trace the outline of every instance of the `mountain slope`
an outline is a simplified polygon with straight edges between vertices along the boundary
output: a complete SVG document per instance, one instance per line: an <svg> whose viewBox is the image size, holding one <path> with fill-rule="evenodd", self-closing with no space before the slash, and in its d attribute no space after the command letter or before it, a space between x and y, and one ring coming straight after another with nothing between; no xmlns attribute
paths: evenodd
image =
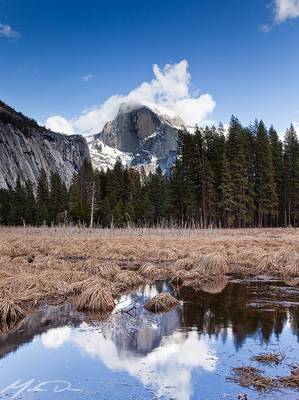
<svg viewBox="0 0 299 400"><path fill-rule="evenodd" d="M5 188L14 187L19 176L22 183L29 179L35 186L41 170L44 169L48 176L53 171L57 171L65 183L69 185L75 171L78 171L84 159L90 159L89 151L86 140L80 136L68 136L52 132L40 126L33 120L26 117L22 114L15 111L4 103L0 101L0 188Z"/></svg>
<svg viewBox="0 0 299 400"><path fill-rule="evenodd" d="M92 161L95 167L106 169L113 166L118 156L122 160L123 164L137 167L144 166L147 171L154 170L158 165L163 171L167 172L174 163L176 156L178 135L179 131L184 124L182 119L174 115L169 115L166 111L147 105L134 105L122 104L115 119L106 123L103 129L100 133L88 138L88 142Z"/></svg>

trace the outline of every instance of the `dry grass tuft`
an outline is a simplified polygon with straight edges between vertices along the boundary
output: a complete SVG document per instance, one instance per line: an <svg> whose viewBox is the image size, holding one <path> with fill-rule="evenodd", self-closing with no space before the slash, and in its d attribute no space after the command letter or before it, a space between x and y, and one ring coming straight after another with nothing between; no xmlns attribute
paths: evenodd
<svg viewBox="0 0 299 400"><path fill-rule="evenodd" d="M148 278L154 280L167 276L167 271L165 268L164 270L153 264L148 263L143 265L138 269L138 273L143 277Z"/></svg>
<svg viewBox="0 0 299 400"><path fill-rule="evenodd" d="M25 316L25 311L26 311L21 301L16 298L11 291L3 291L1 292L0 303L0 304L1 325L9 325L13 324Z"/></svg>
<svg viewBox="0 0 299 400"><path fill-rule="evenodd" d="M198 270L204 274L209 275L216 275L220 274L223 275L228 273L229 271L228 263L227 262L225 256L219 254L215 254L211 254L203 255L203 256L199 258L199 264L197 268L197 270Z"/></svg>
<svg viewBox="0 0 299 400"><path fill-rule="evenodd" d="M41 282L39 276L35 274L25 273L18 273L14 276L12 276L5 278L3 278L0 282L0 288L4 289L7 288L11 289L14 292L18 293L22 293L34 290L38 292L39 291L41 290L41 285L43 286L48 282Z"/></svg>
<svg viewBox="0 0 299 400"><path fill-rule="evenodd" d="M290 375L286 376L276 377L271 377L263 375L262 371L254 367L248 366L231 369L233 374L229 377L227 379L247 388L252 388L258 391L262 392L269 391L278 390L282 388L299 390L299 366L293 366Z"/></svg>
<svg viewBox="0 0 299 400"><path fill-rule="evenodd" d="M292 369L291 374L288 376L278 378L278 381L280 385L286 388L289 388L299 390L299 370L298 366L293 366Z"/></svg>
<svg viewBox="0 0 299 400"><path fill-rule="evenodd" d="M13 277L12 276L12 274L10 272L6 271L4 271L0 270L0 280L7 278ZM0 285L1 287L1 282Z"/></svg>
<svg viewBox="0 0 299 400"><path fill-rule="evenodd" d="M81 311L105 313L113 311L115 305L111 290L107 288L99 286L95 287L91 285L83 291L78 297L76 304L77 308Z"/></svg>
<svg viewBox="0 0 299 400"><path fill-rule="evenodd" d="M111 229L107 230L97 229L90 230L76 227L56 228L12 228L0 227L0 293L9 290L13 298L22 300L28 309L36 309L40 300L43 305L50 299L76 302L77 298L87 291L101 291L105 288L114 298L120 293L132 290L146 281L152 282L161 277L173 279L173 284L177 286L185 285L214 294L220 292L226 285L226 274L235 272L246 275L265 275L278 276L293 286L298 285L299 271L299 238L298 231L290 228L284 229L203 230L197 229Z"/></svg>
<svg viewBox="0 0 299 400"><path fill-rule="evenodd" d="M297 278L284 278L283 282L288 286L290 286L294 287L299 286L299 279Z"/></svg>
<svg viewBox="0 0 299 400"><path fill-rule="evenodd" d="M276 365L276 366L280 365L283 361L285 357L284 355L276 353L262 353L264 354L260 354L253 357L254 360L261 363L269 365Z"/></svg>
<svg viewBox="0 0 299 400"><path fill-rule="evenodd" d="M84 280L76 282L71 285L71 289L72 293L76 294L80 294L84 291L88 289L98 289L98 288L107 290L114 294L115 297L117 294L117 292L114 284L102 278L100 278L92 276Z"/></svg>
<svg viewBox="0 0 299 400"><path fill-rule="evenodd" d="M267 391L275 389L279 386L276 378L267 377L263 375L261 370L254 367L248 366L233 368L232 372L233 374L228 379L244 387L249 388L253 388L258 391Z"/></svg>
<svg viewBox="0 0 299 400"><path fill-rule="evenodd" d="M170 310L178 304L179 304L179 301L170 294L168 293L162 293L155 296L143 306L148 311L150 311L156 313L166 312Z"/></svg>
<svg viewBox="0 0 299 400"><path fill-rule="evenodd" d="M142 284L142 279L136 272L132 271L123 271L115 275L114 280L115 283L117 287L125 289L131 287L135 287L138 285Z"/></svg>
<svg viewBox="0 0 299 400"><path fill-rule="evenodd" d="M110 279L114 277L117 274L121 272L121 269L117 264L113 263L106 263L102 265L99 265L97 269L96 275L101 277L105 279Z"/></svg>
<svg viewBox="0 0 299 400"><path fill-rule="evenodd" d="M143 276L145 277L156 276L157 272L157 266L153 264L148 263L143 265L138 269L138 273Z"/></svg>
<svg viewBox="0 0 299 400"><path fill-rule="evenodd" d="M228 279L227 277L223 275L219 276L198 276L192 280L191 279L187 279L185 280L183 285L188 287L192 287L195 291L201 291L212 294L218 294L222 292L224 290L228 283Z"/></svg>
<svg viewBox="0 0 299 400"><path fill-rule="evenodd" d="M188 271L180 270L178 271L171 271L170 274L171 279L171 283L173 286L178 288L182 286L186 280L191 279L193 280L200 275L199 274L197 271Z"/></svg>
<svg viewBox="0 0 299 400"><path fill-rule="evenodd" d="M70 295L73 291L71 285L61 280L53 280L46 282L46 284L44 289L45 295L53 294L51 295Z"/></svg>
<svg viewBox="0 0 299 400"><path fill-rule="evenodd" d="M174 270L182 270L189 271L197 267L197 265L198 265L196 260L188 257L189 258L185 258L177 260L174 264Z"/></svg>
<svg viewBox="0 0 299 400"><path fill-rule="evenodd" d="M114 262L113 261L109 262L105 261L106 262L100 262L100 264L98 260L94 260L90 259L92 260L87 260L83 265L78 267L79 270L91 274L96 275L105 279L110 279L116 275L117 273L121 272L121 268Z"/></svg>
<svg viewBox="0 0 299 400"><path fill-rule="evenodd" d="M66 283L71 284L85 280L89 278L88 274L82 271L71 270L65 269L61 269L63 270L45 270L40 273L39 276L42 281L42 282L53 281L62 281Z"/></svg>
<svg viewBox="0 0 299 400"><path fill-rule="evenodd" d="M22 243L17 243L16 245L12 244L7 246L1 246L0 253L1 254L4 256L9 256L10 258L23 257L28 255L28 249L21 244Z"/></svg>

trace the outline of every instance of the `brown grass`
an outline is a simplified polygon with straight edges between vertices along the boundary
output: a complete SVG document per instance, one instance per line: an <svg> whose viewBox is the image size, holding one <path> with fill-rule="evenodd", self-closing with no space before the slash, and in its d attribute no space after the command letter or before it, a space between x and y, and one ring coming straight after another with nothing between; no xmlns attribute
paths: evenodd
<svg viewBox="0 0 299 400"><path fill-rule="evenodd" d="M289 376L282 377L278 378L278 381L281 386L288 388L299 390L299 370L298 366L293 366L291 372Z"/></svg>
<svg viewBox="0 0 299 400"><path fill-rule="evenodd" d="M197 266L197 262L195 259L189 258L188 257L186 258L180 259L175 262L173 268L175 270L180 270L189 271L195 269Z"/></svg>
<svg viewBox="0 0 299 400"><path fill-rule="evenodd" d="M226 285L228 274L270 275L279 277L293 285L297 285L299 281L299 236L296 229L194 230L159 229L93 230L71 227L69 228L0 228L0 301L2 305L10 303L13 315L13 306L19 316L18 307L31 309L50 298L62 298L77 304L78 297L85 294L81 304L90 304L91 308L101 308L101 295L104 289L112 292L113 298L124 291L133 289L146 281L153 282L160 277L171 278L176 286L186 285L211 293L219 293Z"/></svg>
<svg viewBox="0 0 299 400"><path fill-rule="evenodd" d="M99 276L105 279L109 279L113 277L118 273L121 272L121 268L114 262L100 262L97 260L90 259L84 263L83 264L83 265L78 267L79 270L82 271Z"/></svg>
<svg viewBox="0 0 299 400"><path fill-rule="evenodd" d="M299 286L299 279L297 278L284 278L283 282L288 286L292 286L294 287Z"/></svg>
<svg viewBox="0 0 299 400"><path fill-rule="evenodd" d="M155 279L162 278L168 275L166 270L158 267L159 266L149 263L142 265L138 270L138 272L142 277L152 279L150 280Z"/></svg>
<svg viewBox="0 0 299 400"><path fill-rule="evenodd" d="M283 361L285 357L284 355L277 353L262 353L264 354L260 354L253 357L254 360L261 363L269 365L276 365L276 366L280 365Z"/></svg>
<svg viewBox="0 0 299 400"><path fill-rule="evenodd" d="M78 297L76 303L78 310L90 312L99 312L104 314L113 310L115 305L111 290L109 288L100 286L93 286L91 285L81 292L81 293Z"/></svg>
<svg viewBox="0 0 299 400"><path fill-rule="evenodd" d="M252 388L258 391L267 391L275 389L279 386L276 378L267 377L263 375L261 370L251 366L246 366L242 367L233 368L232 375L228 379L244 387L248 388Z"/></svg>
<svg viewBox="0 0 299 400"><path fill-rule="evenodd" d="M96 288L104 289L111 292L115 294L115 296L117 295L117 291L115 286L113 283L106 280L104 279L93 276L88 278L87 279L76 282L71 285L71 291L75 294L80 294L87 289L98 289Z"/></svg>
<svg viewBox="0 0 299 400"><path fill-rule="evenodd" d="M166 312L170 310L178 304L179 304L179 301L170 294L168 293L162 293L155 296L143 306L148 311L150 311L156 313Z"/></svg>
<svg viewBox="0 0 299 400"><path fill-rule="evenodd" d="M287 376L281 376L273 377L265 376L261 370L257 368L250 366L246 366L242 367L232 368L232 374L227 379L247 388L252 388L256 390L261 392L278 390L282 388L292 389L299 390L299 370L298 366L292 366L291 373ZM273 358L265 357L263 355L262 359L273 360ZM274 364L271 362L272 366Z"/></svg>
<svg viewBox="0 0 299 400"><path fill-rule="evenodd" d="M203 255L199 260L199 265L197 269L204 274L208 275L212 275L225 274L229 272L229 269L226 257L220 254L211 254Z"/></svg>
<svg viewBox="0 0 299 400"><path fill-rule="evenodd" d="M182 270L185 271L196 271L201 274L212 275L225 274L229 272L228 263L226 257L220 254L209 253L211 254L205 254L195 258L190 257L177 260L174 264L173 270L178 271Z"/></svg>
<svg viewBox="0 0 299 400"><path fill-rule="evenodd" d="M184 281L183 285L188 287L192 287L193 289L197 291L201 291L212 294L218 294L222 292L224 290L228 283L228 278L225 276L199 276L194 279L195 280L188 279Z"/></svg>
<svg viewBox="0 0 299 400"><path fill-rule="evenodd" d="M142 279L136 272L132 271L122 271L114 276L114 281L116 285L120 290L132 287L136 287L138 285L142 284L143 280Z"/></svg>
<svg viewBox="0 0 299 400"><path fill-rule="evenodd" d="M21 301L16 299L16 298L11 291L5 291L1 293L0 304L1 325L10 325L15 323L25 315L25 309Z"/></svg>

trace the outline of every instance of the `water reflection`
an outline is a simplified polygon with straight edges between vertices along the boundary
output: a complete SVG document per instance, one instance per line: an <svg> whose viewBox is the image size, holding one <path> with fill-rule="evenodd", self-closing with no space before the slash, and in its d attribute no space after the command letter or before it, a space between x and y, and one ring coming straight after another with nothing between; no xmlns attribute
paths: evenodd
<svg viewBox="0 0 299 400"><path fill-rule="evenodd" d="M42 336L43 345L47 347L56 347L68 343L76 346L91 356L99 358L110 371L124 371L140 381L145 386L150 386L158 397L175 398L186 400L190 398L192 392L191 375L193 368L199 368L211 372L215 370L218 358L215 352L207 341L200 337L196 331L179 330L182 319L182 308L178 306L168 313L155 315L146 311L143 306L147 299L162 291L174 290L169 284L160 282L157 286L146 286L143 291L138 291L120 300L120 306L129 310L133 304L136 308L136 317L120 311L121 307L117 307L117 311L112 317L110 321L99 324L92 329L83 329L79 332L64 329L50 331Z"/></svg>
<svg viewBox="0 0 299 400"><path fill-rule="evenodd" d="M195 331L187 334L182 332L176 332L165 338L155 350L143 355L134 352L133 350L125 353L118 347L112 338L105 337L102 333L88 330L83 333L74 331L64 338L65 342L78 346L82 350L91 356L99 358L105 365L110 370L115 372L124 371L141 381L144 386L150 386L157 396L163 396L167 398L189 399L192 392L191 375L193 368L202 368L207 371L211 372L215 370L218 358L215 352L205 340L199 338ZM43 338L43 344L49 346L49 338L47 333ZM61 344L61 337L59 341Z"/></svg>
<svg viewBox="0 0 299 400"><path fill-rule="evenodd" d="M67 325L75 327L80 325L84 319L84 316L76 311L72 305L61 305L59 306L51 306L45 307L36 313L28 316L14 329L6 335L0 335L0 358L2 358L11 352L16 350L21 346L32 341L34 337L56 327L66 326Z"/></svg>
<svg viewBox="0 0 299 400"><path fill-rule="evenodd" d="M123 372L151 390L152 398L188 400L198 398L197 393L200 389L207 399L209 394L216 390L213 383L217 382L217 389L225 391L233 386L225 382L224 377L216 378L217 372L225 361L229 370L230 357L246 344L248 340L258 345L270 343L273 338L280 338L285 331L290 342L292 335L298 340L299 334L299 319L298 288L288 288L280 282L230 282L221 293L215 294L199 292L184 287L177 291L166 281L151 286L147 286L130 295L122 297L111 318L107 321L91 325L83 321L83 316L69 306L50 307L26 319L16 331L0 339L1 357L19 348L22 344L30 342L36 335L40 335L40 346L48 350L58 350L62 356L65 350L71 348L79 364L83 353L92 360L96 360L113 376ZM158 293L169 291L183 301L183 305L176 307L168 313L156 315L146 311L143 306L148 299ZM213 376L212 386L206 387L204 382L209 382L209 376ZM88 370L80 372L88 376L92 372ZM104 394L107 389L104 384L102 389ZM134 398L122 394L123 398ZM145 395L139 393L139 398Z"/></svg>
<svg viewBox="0 0 299 400"><path fill-rule="evenodd" d="M194 326L200 332L206 333L217 337L220 333L225 341L226 330L223 328L232 327L234 342L237 348L241 347L247 337L254 335L258 335L262 341L268 342L273 332L276 336L280 335L287 321L290 320L290 324L294 334L299 337L299 325L298 321L299 313L299 289L295 288L289 289L279 282L251 282L247 283L241 282L231 282L220 294L212 295L207 293L201 292L199 296L195 296L191 290L183 288L180 295L187 303L184 308L184 316L182 322L186 328Z"/></svg>

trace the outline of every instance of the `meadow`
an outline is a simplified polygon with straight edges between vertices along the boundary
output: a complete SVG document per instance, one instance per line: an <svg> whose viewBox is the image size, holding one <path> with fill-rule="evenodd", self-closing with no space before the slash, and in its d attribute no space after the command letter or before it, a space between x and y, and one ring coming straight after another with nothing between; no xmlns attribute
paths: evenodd
<svg viewBox="0 0 299 400"><path fill-rule="evenodd" d="M224 289L230 276L267 278L276 276L294 286L299 285L299 237L298 230L292 228L227 230L171 229L89 229L77 227L4 228L0 228L0 314L2 331L9 329L25 316L43 305L50 304L72 303L79 310L96 319L106 318L112 311L120 295L131 292L140 285L153 282L159 279L170 279L175 287L189 286L210 293L219 293ZM163 312L163 301L165 301L165 310L177 303L168 298L157 299L158 310ZM148 306L155 309L155 303Z"/></svg>

